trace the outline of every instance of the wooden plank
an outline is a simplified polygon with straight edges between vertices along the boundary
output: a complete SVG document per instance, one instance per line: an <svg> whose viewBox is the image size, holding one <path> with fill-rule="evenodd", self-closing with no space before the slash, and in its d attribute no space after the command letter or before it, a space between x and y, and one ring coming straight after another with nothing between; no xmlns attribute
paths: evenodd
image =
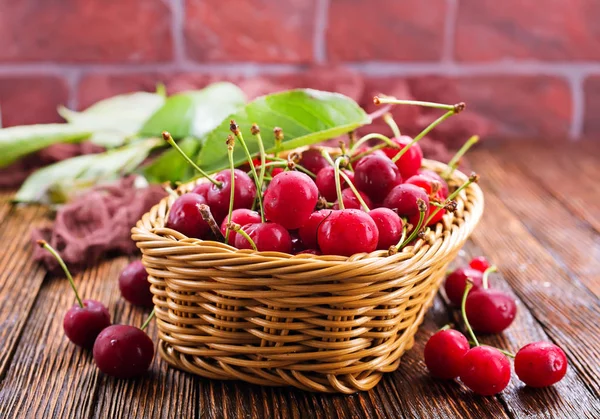
<svg viewBox="0 0 600 419"><path fill-rule="evenodd" d="M560 264L570 274L572 281L581 281L596 297L600 297L600 235L588 225L583 223L560 201L545 189L540 187L539 182L533 179L528 172L505 152L476 152L471 160L473 168L481 174L480 186L487 192L494 192L527 228L528 232L536 238L552 255L555 261ZM573 194L573 198L579 198Z"/></svg>
<svg viewBox="0 0 600 419"><path fill-rule="evenodd" d="M2 379L12 358L18 341L21 335L29 314L43 281L45 274L44 270L31 260L30 231L33 227L39 225L45 212L42 208L30 207L12 207L5 199L0 206L0 212L2 219L0 234L0 241L3 245L0 255L0 380ZM1 198L9 198L8 193Z"/></svg>
<svg viewBox="0 0 600 419"><path fill-rule="evenodd" d="M486 211L480 225L473 236L475 242L502 267L503 274L515 292L527 306L537 320L541 323L549 337L559 345L568 355L571 367L576 369L585 383L594 393L596 397L600 396L600 326L597 321L600 317L600 310L597 299L582 285L572 281L562 267L557 265L550 254L528 232L517 216L494 194L487 192L486 197Z"/></svg>

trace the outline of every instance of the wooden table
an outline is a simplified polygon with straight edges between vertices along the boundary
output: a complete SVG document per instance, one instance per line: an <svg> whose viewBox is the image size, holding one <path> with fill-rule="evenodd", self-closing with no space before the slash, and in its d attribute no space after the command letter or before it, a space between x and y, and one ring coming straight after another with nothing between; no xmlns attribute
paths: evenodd
<svg viewBox="0 0 600 419"><path fill-rule="evenodd" d="M439 296L417 336L415 347L403 357L399 370L386 376L372 392L345 396L311 394L287 388L264 388L239 382L208 381L170 368L157 357L148 376L131 381L118 381L98 373L90 353L69 344L62 331L62 316L75 300L64 277L47 277L43 268L30 260L29 234L32 227L48 222L46 209L38 207L10 207L10 192L2 195L0 212L0 418L135 417L203 418L208 417L308 418L313 417L564 417L575 418L600 416L600 143L564 143L558 146L513 143L477 150L470 155L471 166L483 176L480 183L486 195L485 215L462 257L484 254L499 266L501 273L492 277L494 285L516 296L519 312L515 323L502 335L483 338L483 342L514 351L530 341L551 340L562 347L570 359L567 377L552 388L537 390L527 388L514 377L509 387L497 397L477 397L456 382L442 382L429 377L422 359L423 344L435 330L457 317ZM110 308L113 321L140 325L148 313L121 301L116 278L129 259L121 257L107 260L75 277L82 295L105 302ZM156 338L154 323L148 331Z"/></svg>

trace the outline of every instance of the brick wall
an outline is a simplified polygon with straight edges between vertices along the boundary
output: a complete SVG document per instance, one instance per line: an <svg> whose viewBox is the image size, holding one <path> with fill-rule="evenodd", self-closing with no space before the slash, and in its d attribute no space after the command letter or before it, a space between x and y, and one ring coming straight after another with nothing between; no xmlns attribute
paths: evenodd
<svg viewBox="0 0 600 419"><path fill-rule="evenodd" d="M297 86L339 90L364 103L377 91L426 100L454 101L463 100L469 105L475 128L483 126L493 134L517 137L527 136L573 138L584 136L600 137L600 25L600 0L168 0L0 0L0 102L3 125L55 121L55 105L63 103L78 109L104 97L137 89L152 90L158 80L166 83L171 92L197 86L222 78L242 83L251 95L279 88ZM407 111L397 116L407 124L419 116Z"/></svg>

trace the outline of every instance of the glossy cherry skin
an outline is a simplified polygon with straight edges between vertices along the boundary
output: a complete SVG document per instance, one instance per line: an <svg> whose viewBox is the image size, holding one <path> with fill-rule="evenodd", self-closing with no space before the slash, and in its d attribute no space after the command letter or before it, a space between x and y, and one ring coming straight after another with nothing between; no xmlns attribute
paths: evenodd
<svg viewBox="0 0 600 419"><path fill-rule="evenodd" d="M84 307L81 307L77 304L67 311L63 321L63 327L66 335L71 342L81 347L88 348L92 348L97 337L103 330L111 325L110 316L107 308L100 302L93 300L83 300Z"/></svg>
<svg viewBox="0 0 600 419"><path fill-rule="evenodd" d="M307 221L299 230L299 235L306 248L311 249L317 249L317 237L318 227L326 217L333 213L333 211L329 209L323 209L312 213L309 217Z"/></svg>
<svg viewBox="0 0 600 419"><path fill-rule="evenodd" d="M332 202L336 200L337 196L337 193L335 181L335 169L330 166L322 169L317 175L315 182L319 190L320 195L324 197L328 202ZM352 183L354 179L354 173L346 170L343 171L349 178ZM340 176L340 181L341 189L348 188L348 185L344 179Z"/></svg>
<svg viewBox="0 0 600 419"><path fill-rule="evenodd" d="M329 166L329 164L325 158L322 155L320 150L315 148L310 148L302 152L301 156L300 165L314 174L318 174L320 170L324 168Z"/></svg>
<svg viewBox="0 0 600 419"><path fill-rule="evenodd" d="M500 333L510 326L516 316L517 309L515 301L513 298L499 290L485 289L481 288L468 294L466 305L466 314L474 331L481 333L486 333L493 334Z"/></svg>
<svg viewBox="0 0 600 419"><path fill-rule="evenodd" d="M398 168L403 179L406 179L418 173L418 171L422 164L423 154L422 150L419 144L415 143L396 161L396 165ZM399 148L394 148L388 147L381 149L391 160L399 151L412 142L413 138L406 136L400 136L392 139L393 142L399 146Z"/></svg>
<svg viewBox="0 0 600 419"><path fill-rule="evenodd" d="M259 213L255 211L245 208L240 208L233 211L231 217L233 222L242 226L253 223L261 223L261 218ZM226 235L227 225L230 217L226 216L221 225L221 231L224 237ZM229 238L228 243L234 245L237 233L231 230L229 234Z"/></svg>
<svg viewBox="0 0 600 419"><path fill-rule="evenodd" d="M436 180L426 175L421 174L417 174L405 180L405 184L412 184L419 187L423 188L429 196L435 195L439 189L441 191L441 184Z"/></svg>
<svg viewBox="0 0 600 419"><path fill-rule="evenodd" d="M403 223L400 217L395 212L390 209L380 207L382 208L375 208L368 213L370 217L374 220L379 232L379 236L377 250L388 250L392 245L397 245L402 234Z"/></svg>
<svg viewBox="0 0 600 419"><path fill-rule="evenodd" d="M296 254L307 249L299 235L298 231L289 231L289 233L291 240L291 252L289 253Z"/></svg>
<svg viewBox="0 0 600 419"><path fill-rule="evenodd" d="M428 196L424 190L418 186L407 184L402 184L394 187L389 193L383 202L383 206L397 211L400 216L404 216L419 215L419 210L417 200L422 199L427 206L429 204L429 200Z"/></svg>
<svg viewBox="0 0 600 419"><path fill-rule="evenodd" d="M332 255L350 256L357 253L370 252L376 250L379 238L379 232L375 223L371 217L366 213L355 209L347 209L345 210L335 211L322 222L318 230L318 244L323 254Z"/></svg>
<svg viewBox="0 0 600 419"><path fill-rule="evenodd" d="M447 183L438 173L431 170L425 169L421 169L418 173L425 176L429 177L434 180L438 182L441 186L440 190L442 198L445 199L449 196L449 188Z"/></svg>
<svg viewBox="0 0 600 419"><path fill-rule="evenodd" d="M111 376L124 379L136 377L147 371L152 361L154 354L154 346L152 341L146 333L138 328L127 325L113 325L103 330L98 337L93 347L93 354L94 360L98 368L104 373Z"/></svg>
<svg viewBox="0 0 600 419"><path fill-rule="evenodd" d="M204 181L198 184L197 184L191 192L195 193L202 196L206 199L208 191L211 187L212 183L208 181Z"/></svg>
<svg viewBox="0 0 600 419"><path fill-rule="evenodd" d="M439 331L430 337L425 346L424 353L424 357L425 363L432 376L443 379L453 379L458 377L462 370L462 366L463 358L470 348L469 342L465 336L457 330L448 329Z"/></svg>
<svg viewBox="0 0 600 419"><path fill-rule="evenodd" d="M229 210L230 197L231 191L231 173L229 168L216 174L213 178L222 183L221 189L212 183L207 193L207 203L210 207L213 216L216 222L220 224L227 215ZM233 209L244 208L251 208L256 196L256 187L254 182L243 170L235 169L234 174L235 180Z"/></svg>
<svg viewBox="0 0 600 419"><path fill-rule="evenodd" d="M491 265L489 261L483 256L473 258L469 263L469 266L473 269L477 270L481 272L485 272Z"/></svg>
<svg viewBox="0 0 600 419"><path fill-rule="evenodd" d="M482 280L483 276L481 272L470 268L461 267L453 271L447 277L444 286L447 297L455 305L460 306L462 301L468 277L473 283L473 287L470 292L470 294L482 287Z"/></svg>
<svg viewBox="0 0 600 419"><path fill-rule="evenodd" d="M437 223L441 221L446 212L445 208L439 208L434 205L429 205L427 213L424 222L431 218L427 224L427 227ZM436 194L436 201L440 203L444 202L444 199L440 195L439 190Z"/></svg>
<svg viewBox="0 0 600 419"><path fill-rule="evenodd" d="M510 363L507 357L496 349L488 346L480 346L470 349L463 358L463 364L460 376L461 381L469 388L476 393L480 395L487 396L495 395L505 389L510 380L511 374Z"/></svg>
<svg viewBox="0 0 600 419"><path fill-rule="evenodd" d="M342 198L344 205L345 209L357 209L364 210L358 199L353 191L349 188L342 191ZM369 209L374 208L374 205L368 196L364 192L358 191L361 197ZM332 209L336 210L340 210L338 200L336 200L333 205Z"/></svg>
<svg viewBox="0 0 600 419"><path fill-rule="evenodd" d="M559 381L565 376L567 369L567 359L563 350L557 346L549 342L535 342L527 345L520 349L515 356L514 363L515 371L520 380L529 386L538 388L551 386Z"/></svg>
<svg viewBox="0 0 600 419"><path fill-rule="evenodd" d="M273 251L285 253L291 253L292 247L292 240L288 231L282 226L276 223L268 222L270 223L256 223L245 225L242 228L250 237L254 242L258 251ZM239 249L251 249L252 247L246 238L240 234L236 234L235 247Z"/></svg>
<svg viewBox="0 0 600 419"><path fill-rule="evenodd" d="M375 154L371 154L361 159L355 166L355 184L357 188L365 193L375 202L382 202L386 197L393 187L402 183L402 178L397 166L386 156Z"/></svg>
<svg viewBox="0 0 600 419"><path fill-rule="evenodd" d="M285 228L291 230L300 228L308 219L315 207L318 199L319 192L316 185L309 176L303 173L295 171L288 171L280 174L273 178L266 191L263 202L264 208L264 214L268 221L272 221L281 225Z"/></svg>
<svg viewBox="0 0 600 419"><path fill-rule="evenodd" d="M181 233L188 237L203 239L208 235L210 228L207 223L203 220L198 208L199 205L206 204L206 199L201 195L194 193L186 193L175 200L169 211L165 226Z"/></svg>
<svg viewBox="0 0 600 419"><path fill-rule="evenodd" d="M150 290L150 284L148 281L148 275L142 262L138 260L130 263L121 273L119 277L119 288L124 299L135 305L145 307L152 307L153 303L152 299L153 295Z"/></svg>

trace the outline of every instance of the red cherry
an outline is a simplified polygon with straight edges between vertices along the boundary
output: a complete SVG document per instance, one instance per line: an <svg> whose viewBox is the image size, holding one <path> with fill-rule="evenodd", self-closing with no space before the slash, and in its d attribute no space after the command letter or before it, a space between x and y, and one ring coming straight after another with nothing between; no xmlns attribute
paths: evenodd
<svg viewBox="0 0 600 419"><path fill-rule="evenodd" d="M292 247L292 240L288 231L282 226L276 223L256 223L245 225L242 228L250 237L254 242L258 251L275 251L285 253L291 253ZM237 233L235 240L235 247L239 249L252 249L251 245L245 237Z"/></svg>
<svg viewBox="0 0 600 419"><path fill-rule="evenodd" d="M70 341L79 346L86 348L92 348L97 337L103 330L111 325L110 316L107 308L100 302L93 300L83 300L83 308L76 304L66 312L63 322L63 327L66 335Z"/></svg>
<svg viewBox="0 0 600 419"><path fill-rule="evenodd" d="M378 155L383 157L387 157L385 153L381 150L377 149L379 150L370 151L370 148L366 146L362 146L357 150L353 153L353 157L354 157L364 152L368 152L370 153L366 155ZM360 161L366 157L367 156L364 156L359 159L352 163L355 168L356 166Z"/></svg>
<svg viewBox="0 0 600 419"><path fill-rule="evenodd" d="M430 205L426 214L424 222L428 220L430 216L432 216L426 226L430 226L435 224L441 221L446 212L445 208L439 208L434 205ZM441 192L439 191L435 194L436 198L436 201L440 202L444 202L444 199L440 196Z"/></svg>
<svg viewBox="0 0 600 419"><path fill-rule="evenodd" d="M461 305L467 281L469 278L473 283L473 287L471 293L481 288L483 276L482 272L473 269L461 267L455 270L447 276L444 286L447 297L454 305Z"/></svg>
<svg viewBox="0 0 600 419"><path fill-rule="evenodd" d="M419 174L429 177L434 180L440 183L441 187L440 190L442 198L445 199L449 196L449 188L447 183L438 173L431 170L425 169L419 171Z"/></svg>
<svg viewBox="0 0 600 419"><path fill-rule="evenodd" d="M565 376L567 369L567 359L563 350L554 344L547 342L535 342L527 345L520 349L515 356L514 363L515 371L520 380L530 387L548 387L558 382Z"/></svg>
<svg viewBox="0 0 600 419"><path fill-rule="evenodd" d="M291 252L292 254L296 254L304 250L306 250L306 247L303 242L299 235L298 231L290 231L289 234L291 238Z"/></svg>
<svg viewBox="0 0 600 419"><path fill-rule="evenodd" d="M204 181L195 186L193 190L191 192L202 196L206 199L208 191L213 183L206 181Z"/></svg>
<svg viewBox="0 0 600 419"><path fill-rule="evenodd" d="M317 249L317 234L318 228L322 221L334 211L331 210L323 209L312 213L309 217L307 221L299 230L299 234L302 241L307 248L311 249Z"/></svg>
<svg viewBox="0 0 600 419"><path fill-rule="evenodd" d="M244 208L240 208L232 211L232 222L243 226L247 224L256 223L261 223L261 218L259 213L255 211L248 209ZM224 237L226 235L227 225L230 217L226 216L221 225L221 231ZM235 243L235 239L237 235L236 231L230 230L228 243L232 245Z"/></svg>
<svg viewBox="0 0 600 419"><path fill-rule="evenodd" d="M358 199L354 193L350 188L342 190L342 198L344 205L345 209L357 209L364 210ZM364 192L359 191L360 196L364 200L366 205L370 208L374 208L374 205L368 196ZM336 200L333 205L332 209L339 210L339 204L337 200Z"/></svg>
<svg viewBox="0 0 600 419"><path fill-rule="evenodd" d="M372 210L367 214L374 220L379 232L379 238L377 248L379 250L388 250L392 245L397 245L402 234L403 223L400 217L393 211L387 208L377 208Z"/></svg>
<svg viewBox="0 0 600 419"><path fill-rule="evenodd" d="M422 199L429 206L429 198L423 189L415 185L407 184L402 184L394 187L387 196L383 202L383 206L397 211L400 216L407 216L416 215L418 220L419 209L417 202L418 199Z"/></svg>
<svg viewBox="0 0 600 419"><path fill-rule="evenodd" d="M419 144L415 143L396 161L396 165L398 168L403 179L406 179L418 173L418 171L421 166L423 157L423 153ZM406 136L400 136L392 139L393 142L397 144L399 148L386 147L381 150L391 159L403 148L412 142L413 138Z"/></svg>
<svg viewBox="0 0 600 419"><path fill-rule="evenodd" d="M206 237L210 230L208 224L203 220L198 208L199 205L206 204L206 199L202 196L195 193L186 193L175 200L169 211L165 226L181 233L188 237L202 239Z"/></svg>
<svg viewBox="0 0 600 419"><path fill-rule="evenodd" d="M337 196L335 178L335 169L331 165L320 170L316 178L315 182L318 188L321 195L329 202L333 202ZM352 183L354 179L354 173L346 170L343 171L349 178ZM340 184L342 189L348 188L348 185L340 175Z"/></svg>
<svg viewBox="0 0 600 419"><path fill-rule="evenodd" d="M154 346L152 341L145 332L138 328L126 325L113 325L103 330L98 336L93 348L93 354L94 360L98 368L105 374L119 378L131 378L140 375L149 369L154 353Z"/></svg>
<svg viewBox="0 0 600 419"><path fill-rule="evenodd" d="M467 338L461 332L451 329L439 331L430 337L425 346L424 353L425 364L432 375L442 379L453 379L459 376L462 369L462 364L463 358L470 348Z"/></svg>
<svg viewBox="0 0 600 419"><path fill-rule="evenodd" d="M347 209L345 210L335 211L322 222L318 230L318 241L319 247L324 254L333 255L350 256L357 253L370 252L376 250L379 237L379 233L376 225L372 218L366 213L355 209Z"/></svg>
<svg viewBox="0 0 600 419"><path fill-rule="evenodd" d="M303 173L295 171L288 171L280 174L273 178L266 191L264 198L264 214L268 220L277 223L290 230L299 228L306 222L313 211L318 199L318 188L309 176Z"/></svg>
<svg viewBox="0 0 600 419"><path fill-rule="evenodd" d="M419 187L423 188L429 196L434 195L434 189L436 192L441 189L441 185L437 181L430 177L422 174L418 174L406 179L405 184L412 184Z"/></svg>
<svg viewBox="0 0 600 419"><path fill-rule="evenodd" d="M150 284L148 281L148 275L142 262L138 260L130 263L121 273L119 277L119 288L124 299L135 305L145 307L152 307L153 303L152 299L153 295L150 290Z"/></svg>
<svg viewBox="0 0 600 419"><path fill-rule="evenodd" d="M328 162L322 155L320 149L310 148L302 152L302 157L300 163L304 168L317 175L321 169L329 166Z"/></svg>
<svg viewBox="0 0 600 419"><path fill-rule="evenodd" d="M229 168L218 173L214 177L215 180L222 183L220 188L211 183L207 193L206 203L210 206L211 212L216 222L221 223L223 219L228 215L231 190L231 173ZM233 209L244 208L251 208L256 196L256 187L254 182L243 170L235 169L234 172L235 183L234 192L234 200Z"/></svg>
<svg viewBox="0 0 600 419"><path fill-rule="evenodd" d="M505 389L510 380L511 374L510 363L507 357L498 350L488 346L478 346L469 350L465 355L463 359L463 364L460 376L461 381L469 388L476 393L481 395L488 396L494 395Z"/></svg>
<svg viewBox="0 0 600 419"><path fill-rule="evenodd" d="M271 176L274 177L284 172L284 169L280 167L274 167L272 171Z"/></svg>
<svg viewBox="0 0 600 419"><path fill-rule="evenodd" d="M501 332L510 326L516 315L517 307L514 299L498 290L485 289L481 288L477 290L470 292L467 298L465 308L467 317L474 331L482 333L496 334Z"/></svg>
<svg viewBox="0 0 600 419"><path fill-rule="evenodd" d="M382 202L386 197L392 188L402 183L402 178L397 166L391 160L385 156L375 154L371 154L361 159L355 166L355 184L358 189L366 193L374 202Z"/></svg>
<svg viewBox="0 0 600 419"><path fill-rule="evenodd" d="M473 258L468 265L473 269L483 272L485 272L491 265L487 259L483 256Z"/></svg>

